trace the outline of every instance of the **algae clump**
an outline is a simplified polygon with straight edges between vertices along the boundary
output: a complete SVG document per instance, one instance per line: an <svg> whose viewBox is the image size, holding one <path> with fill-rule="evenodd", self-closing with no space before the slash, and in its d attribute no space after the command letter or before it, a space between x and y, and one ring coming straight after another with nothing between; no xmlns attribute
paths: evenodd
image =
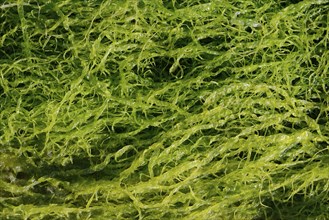
<svg viewBox="0 0 329 220"><path fill-rule="evenodd" d="M0 219L255 219L328 219L329 157L329 73L329 42L329 1L220 0L131 0L121 1L95 0L73 1L20 0L1 3L0 12Z"/></svg>

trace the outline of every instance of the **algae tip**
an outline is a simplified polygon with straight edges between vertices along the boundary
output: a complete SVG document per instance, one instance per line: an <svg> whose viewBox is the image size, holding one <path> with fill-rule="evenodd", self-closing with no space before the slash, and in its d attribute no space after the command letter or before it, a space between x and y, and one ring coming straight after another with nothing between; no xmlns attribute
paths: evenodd
<svg viewBox="0 0 329 220"><path fill-rule="evenodd" d="M15 7L21 4L13 3L12 3L10 4L4 4L0 6L0 9L3 9L13 7ZM30 4L24 3L21 5L28 5Z"/></svg>

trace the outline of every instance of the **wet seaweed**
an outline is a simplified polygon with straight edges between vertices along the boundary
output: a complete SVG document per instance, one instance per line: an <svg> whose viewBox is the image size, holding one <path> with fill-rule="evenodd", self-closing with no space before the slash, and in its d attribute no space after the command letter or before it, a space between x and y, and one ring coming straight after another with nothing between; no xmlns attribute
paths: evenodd
<svg viewBox="0 0 329 220"><path fill-rule="evenodd" d="M6 1L0 5L0 214L3 219L319 219L328 219L328 161L329 131L328 20L329 4L328 0L278 1L205 1L187 0L155 1L151 0L127 1L58 1Z"/></svg>

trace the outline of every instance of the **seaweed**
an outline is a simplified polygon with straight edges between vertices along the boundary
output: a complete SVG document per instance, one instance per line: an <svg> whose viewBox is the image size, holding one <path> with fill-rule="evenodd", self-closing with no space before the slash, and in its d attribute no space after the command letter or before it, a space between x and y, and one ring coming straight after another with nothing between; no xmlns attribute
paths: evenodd
<svg viewBox="0 0 329 220"><path fill-rule="evenodd" d="M328 0L276 1L270 0L226 1L177 0L163 1L144 0L110 1L91 0L81 1L6 1L0 5L0 217L6 219L320 219L328 219L328 162L329 131L328 20L329 4Z"/></svg>

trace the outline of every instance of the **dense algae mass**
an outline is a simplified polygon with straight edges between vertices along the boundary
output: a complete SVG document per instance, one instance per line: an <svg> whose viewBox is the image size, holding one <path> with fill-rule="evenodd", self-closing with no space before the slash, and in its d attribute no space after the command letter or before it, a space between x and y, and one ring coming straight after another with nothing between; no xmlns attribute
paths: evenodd
<svg viewBox="0 0 329 220"><path fill-rule="evenodd" d="M268 0L187 0L183 1L167 0L86 0L82 1L42 0L1 2L0 12L0 219L184 219L188 220L235 219L329 219L329 205L328 199L329 181L329 53L328 48L329 32L329 0L280 1Z"/></svg>

